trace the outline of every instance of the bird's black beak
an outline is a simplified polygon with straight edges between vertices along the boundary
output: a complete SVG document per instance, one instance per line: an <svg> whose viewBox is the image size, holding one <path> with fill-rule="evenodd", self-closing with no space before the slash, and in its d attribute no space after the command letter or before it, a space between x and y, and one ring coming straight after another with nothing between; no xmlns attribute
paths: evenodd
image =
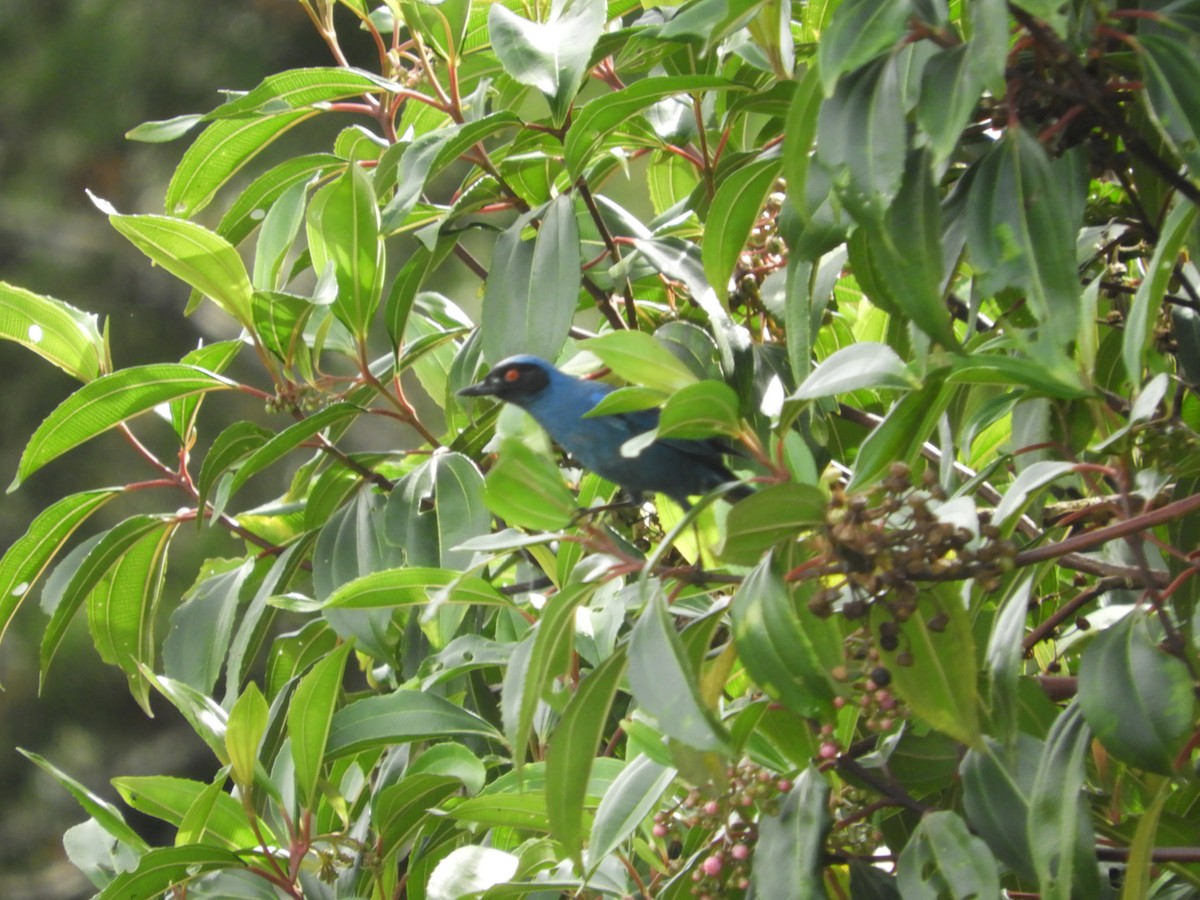
<svg viewBox="0 0 1200 900"><path fill-rule="evenodd" d="M485 380L473 385L469 386L458 391L457 395L463 397L490 396L495 394L494 386Z"/></svg>

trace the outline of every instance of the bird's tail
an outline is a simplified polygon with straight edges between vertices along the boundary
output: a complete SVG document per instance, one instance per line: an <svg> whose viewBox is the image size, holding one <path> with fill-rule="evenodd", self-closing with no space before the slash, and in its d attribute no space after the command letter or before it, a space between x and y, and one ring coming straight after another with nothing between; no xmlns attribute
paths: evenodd
<svg viewBox="0 0 1200 900"><path fill-rule="evenodd" d="M743 500L755 493L755 490L750 485L740 482L737 486L726 491L722 496L727 502L734 503Z"/></svg>

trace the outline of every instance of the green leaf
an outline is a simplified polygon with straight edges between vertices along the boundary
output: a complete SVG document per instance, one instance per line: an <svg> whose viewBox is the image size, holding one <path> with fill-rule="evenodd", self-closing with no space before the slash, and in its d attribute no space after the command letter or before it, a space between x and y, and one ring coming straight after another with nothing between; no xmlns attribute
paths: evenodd
<svg viewBox="0 0 1200 900"><path fill-rule="evenodd" d="M105 342L98 329L96 315L85 313L59 300L32 292L0 281L0 340L12 341L24 346L80 381L87 382L98 376L105 361L106 352Z"/></svg>
<svg viewBox="0 0 1200 900"><path fill-rule="evenodd" d="M939 585L921 596L917 610L908 620L899 625L899 646L897 650L881 651L881 658L891 674L894 690L905 700L912 712L943 733L971 747L979 747L981 739L978 711L977 676L974 640L970 622L955 586ZM878 604L872 606L872 628L877 630L887 615ZM907 652L911 657L909 665L899 665L896 658L899 652ZM945 623L943 628L932 630L928 623L936 617Z"/></svg>
<svg viewBox="0 0 1200 900"><path fill-rule="evenodd" d="M413 690L398 690L389 695L366 698L349 704L335 713L325 752L328 760L369 749L433 738L443 738L455 735L475 735L494 740L502 736L482 718L441 697Z"/></svg>
<svg viewBox="0 0 1200 900"><path fill-rule="evenodd" d="M264 445L273 433L255 423L243 420L233 423L214 438L205 455L196 482L198 493L197 505L205 505L218 479L237 463Z"/></svg>
<svg viewBox="0 0 1200 900"><path fill-rule="evenodd" d="M1044 460L1029 464L1013 481L993 513L993 521L998 525L1003 525L1023 510L1030 498L1030 494L1057 479L1074 471L1075 463L1058 460Z"/></svg>
<svg viewBox="0 0 1200 900"><path fill-rule="evenodd" d="M544 791L528 789L519 794L493 793L483 795L461 802L446 814L455 820L491 827L498 827L541 832L549 832L549 826Z"/></svg>
<svg viewBox="0 0 1200 900"><path fill-rule="evenodd" d="M228 101L208 114L208 119L245 118L255 114L273 114L286 109L297 109L361 94L394 93L400 86L366 70L340 66L290 69L270 75L252 90Z"/></svg>
<svg viewBox="0 0 1200 900"><path fill-rule="evenodd" d="M632 632L629 644L629 681L639 706L655 717L662 732L686 745L703 751L728 752L728 735L699 693L699 679L687 657L679 635L675 630L667 612L665 598L660 587L655 588Z"/></svg>
<svg viewBox="0 0 1200 900"><path fill-rule="evenodd" d="M663 406L656 432L659 438L699 439L716 436L735 437L741 434L742 425L737 394L731 387L722 382L708 380L695 383L682 388L670 396Z"/></svg>
<svg viewBox="0 0 1200 900"><path fill-rule="evenodd" d="M648 334L636 331L617 331L583 341L582 348L595 355L620 378L665 394L671 394L698 382L695 373L661 343Z"/></svg>
<svg viewBox="0 0 1200 900"><path fill-rule="evenodd" d="M316 664L300 681L289 705L287 717L298 801L305 809L314 809L317 802L317 787L325 761L337 702L340 694L344 668L351 648L351 643L344 643Z"/></svg>
<svg viewBox="0 0 1200 900"><path fill-rule="evenodd" d="M589 857L593 870L639 827L654 808L675 779L676 770L656 762L646 755L639 755L629 762L602 797L593 824L588 845Z"/></svg>
<svg viewBox="0 0 1200 900"><path fill-rule="evenodd" d="M225 495L227 499L240 489L250 478L315 436L346 419L359 415L364 411L354 404L342 402L333 404L297 422L275 435L248 456L238 468Z"/></svg>
<svg viewBox="0 0 1200 900"><path fill-rule="evenodd" d="M177 827L182 825L189 811L212 786L184 778L161 776L125 776L112 779L112 783L125 803L145 815L154 817ZM220 845L236 850L255 846L259 842L246 818L247 812L234 797L220 791L208 812L206 832L210 844L215 837Z"/></svg>
<svg viewBox="0 0 1200 900"><path fill-rule="evenodd" d="M1193 728L1195 701L1190 675L1183 661L1160 650L1153 639L1145 616L1130 613L1115 624L1103 630L1086 646L1079 664L1078 699L1085 721L1097 739L1116 758L1141 769L1166 775L1175 775L1175 759Z"/></svg>
<svg viewBox="0 0 1200 900"><path fill-rule="evenodd" d="M859 68L885 53L894 49L907 30L913 11L912 0L843 0L821 35L817 48L817 62L826 97L832 97L841 75Z"/></svg>
<svg viewBox="0 0 1200 900"><path fill-rule="evenodd" d="M587 163L609 134L648 107L665 98L683 94L695 94L711 90L742 90L746 87L718 77L703 75L682 75L678 76L650 76L622 89L602 96L587 103L573 118L565 143L564 162L573 179L582 176Z"/></svg>
<svg viewBox="0 0 1200 900"><path fill-rule="evenodd" d="M1136 42L1146 81L1146 96L1157 124L1166 135L1193 173L1200 168L1200 94L1196 87L1200 82L1200 62L1196 58L1194 46L1190 42L1160 33L1140 35Z"/></svg>
<svg viewBox="0 0 1200 900"><path fill-rule="evenodd" d="M732 631L739 658L749 675L770 696L801 716L825 720L832 715L833 685L811 640L800 627L792 598L779 573L775 571L771 554L767 554L739 587L730 609Z"/></svg>
<svg viewBox="0 0 1200 900"><path fill-rule="evenodd" d="M82 808L100 824L107 832L130 846L140 853L146 853L150 848L146 841L126 823L120 811L114 806L96 795L79 782L60 770L37 753L17 747L18 752L34 763L72 794Z"/></svg>
<svg viewBox="0 0 1200 900"><path fill-rule="evenodd" d="M870 270L870 284L863 285L873 299L883 299L885 308L898 309L926 334L947 348L955 349L959 346L943 296L944 242L940 196L929 153L917 152L909 154L899 189L880 227L865 226L865 241L851 241L851 260L864 283L867 279L861 271L864 262ZM854 250L867 248L866 259Z"/></svg>
<svg viewBox="0 0 1200 900"><path fill-rule="evenodd" d="M841 201L856 219L866 222L881 222L900 188L904 173L907 141L907 129L901 95L902 82L894 58L884 58L839 80L833 96L821 105L816 140L816 159L829 173Z"/></svg>
<svg viewBox="0 0 1200 900"><path fill-rule="evenodd" d="M824 524L828 497L822 490L812 485L789 482L763 487L731 508L727 516L721 540L716 552L723 561L743 565L755 565L764 552L783 541L794 538L798 533L809 531Z"/></svg>
<svg viewBox="0 0 1200 900"><path fill-rule="evenodd" d="M340 168L346 165L344 160L332 154L309 154L288 159L271 168L256 178L239 193L223 216L217 228L217 233L236 246L256 228L264 218L275 201L286 191L298 184L306 183L332 169Z"/></svg>
<svg viewBox="0 0 1200 900"><path fill-rule="evenodd" d="M900 856L897 874L897 885L906 900L940 900L947 897L957 900L1001 896L1000 883L995 860L984 842L970 834L964 821L952 810L940 810L924 816Z"/></svg>
<svg viewBox="0 0 1200 900"><path fill-rule="evenodd" d="M1066 399L1079 399L1091 396L1092 392L1084 388L1076 371L1065 367L1050 367L1033 358L976 353L952 357L946 382L952 384L992 384L1010 386L1024 385L1045 396Z"/></svg>
<svg viewBox="0 0 1200 900"><path fill-rule="evenodd" d="M941 378L930 376L922 388L907 395L894 405L880 425L865 438L859 448L849 489L858 490L876 481L895 460L904 460L911 466L920 455L923 444L929 437L951 400L954 390L944 385Z"/></svg>
<svg viewBox="0 0 1200 900"><path fill-rule="evenodd" d="M521 119L506 109L462 125L450 124L419 136L408 145L396 145L395 152L402 153L396 170L396 190L382 212L382 232L390 235L401 228L409 214L417 204L429 181L477 144L503 130L520 127Z"/></svg>
<svg viewBox="0 0 1200 900"><path fill-rule="evenodd" d="M226 729L225 742L235 782L243 793L248 791L253 782L259 747L268 723L268 705L257 685L252 682L248 685L231 709Z"/></svg>
<svg viewBox="0 0 1200 900"><path fill-rule="evenodd" d="M425 895L428 900L454 900L483 891L497 884L507 881L516 874L519 864L519 856L491 847L465 846L456 848L437 864L429 878Z"/></svg>
<svg viewBox="0 0 1200 900"><path fill-rule="evenodd" d="M1090 814L1085 797L1085 760L1091 740L1091 734L1083 716L1080 704L1073 702L1056 720L1050 732L1030 793L1027 826L1030 845L1039 887L1045 900L1067 900L1079 896L1097 896L1099 889L1099 870L1096 862Z"/></svg>
<svg viewBox="0 0 1200 900"><path fill-rule="evenodd" d="M796 780L794 785L784 798L777 814L763 816L759 824L759 838L755 851L752 877L756 895L774 900L823 900L826 896L822 874L824 840L831 824L828 808L829 787L819 771L810 765Z"/></svg>
<svg viewBox="0 0 1200 900"><path fill-rule="evenodd" d="M896 352L889 345L868 341L861 341L839 349L824 360L809 375L789 399L808 400L855 391L866 388L895 388L906 390L920 387L920 383L912 374Z"/></svg>
<svg viewBox="0 0 1200 900"><path fill-rule="evenodd" d="M941 51L930 58L922 74L921 87L921 102L917 105L916 115L922 129L929 137L933 163L940 166L951 156L961 141L963 132L976 108L984 83L972 64L971 49L981 39L976 34L971 41Z"/></svg>
<svg viewBox="0 0 1200 900"><path fill-rule="evenodd" d="M383 247L380 237L380 215L372 183L359 164L351 164L338 179L320 190L313 198L307 211L308 237L314 271L320 274L332 267L338 289L333 305L334 313L360 343L364 341L372 318L381 298L384 269Z"/></svg>
<svg viewBox="0 0 1200 900"><path fill-rule="evenodd" d="M44 684L49 667L70 623L79 607L102 580L142 538L163 528L163 517L143 515L126 519L107 531L93 544L68 581L43 633L40 651L41 679Z"/></svg>
<svg viewBox="0 0 1200 900"><path fill-rule="evenodd" d="M166 216L113 214L108 217L114 228L154 262L210 299L242 326L249 327L252 321L251 312L252 287L245 265L234 247L224 238L198 224Z"/></svg>
<svg viewBox="0 0 1200 900"><path fill-rule="evenodd" d="M184 114L164 120L147 121L136 126L125 133L125 137L129 140L153 143L162 143L172 141L191 131L194 127L205 120L205 116L201 114Z"/></svg>
<svg viewBox="0 0 1200 900"><path fill-rule="evenodd" d="M960 767L963 790L963 808L973 829L988 845L995 855L1025 879L1033 880L1035 876L1028 835L1028 818L1029 798L1044 749L1042 742L1026 734L1017 734L1010 749L986 735L982 748L967 750Z"/></svg>
<svg viewBox="0 0 1200 900"><path fill-rule="evenodd" d="M11 545L0 559L0 640L4 634L23 601L66 541L89 516L119 493L120 489L110 488L73 494L51 504L35 517L26 532Z"/></svg>
<svg viewBox="0 0 1200 900"><path fill-rule="evenodd" d="M634 245L647 262L667 278L682 282L692 299L708 319L720 356L721 370L730 374L738 368L738 360L750 352L750 338L747 329L732 318L705 277L697 246L687 241L673 238L636 238Z"/></svg>
<svg viewBox="0 0 1200 900"><path fill-rule="evenodd" d="M392 344L396 348L402 347L407 323L417 295L426 280L437 268L457 243L452 239L445 239L438 242L434 250L421 245L414 251L395 278L385 303L384 318Z"/></svg>
<svg viewBox="0 0 1200 900"><path fill-rule="evenodd" d="M822 101L818 67L810 67L800 80L786 117L784 135L783 174L787 182L787 193L791 206L806 223L812 219L808 195L809 179L813 144L816 134ZM823 194L829 194L827 186Z"/></svg>
<svg viewBox="0 0 1200 900"><path fill-rule="evenodd" d="M1033 311L1045 331L1038 336L1049 359L1057 360L1066 344L1076 336L1080 290L1076 266L1075 240L1078 224L1068 213L1074 208L1062 170L1054 168L1036 137L1020 126L1008 129L979 162L969 193L966 219L967 239L972 265L980 274L980 291L989 296L1011 286L1026 291Z"/></svg>
<svg viewBox="0 0 1200 900"><path fill-rule="evenodd" d="M518 441L508 441L502 447L497 462L488 473L485 483L485 501L493 513L513 525L538 530L554 530L565 527L573 520L576 510L575 499L563 481L558 469L550 459Z"/></svg>
<svg viewBox="0 0 1200 900"><path fill-rule="evenodd" d="M153 668L157 645L154 628L165 575L167 551L177 526L176 522L161 522L140 537L123 552L87 597L87 618L94 647L105 662L115 665L125 673L129 681L131 693L145 712L150 716L149 687L139 669L143 665Z"/></svg>
<svg viewBox="0 0 1200 900"><path fill-rule="evenodd" d="M530 22L500 4L493 4L488 11L488 28L492 46L505 71L519 83L537 88L550 102L555 125L562 125L590 67L591 54L604 28L606 14L604 0L576 0L553 8L546 23Z"/></svg>
<svg viewBox="0 0 1200 900"><path fill-rule="evenodd" d="M317 110L299 109L271 115L218 120L207 126L188 149L174 172L166 192L165 209L173 215L185 217L193 215L205 207L220 189L238 170L290 128L316 115Z"/></svg>
<svg viewBox="0 0 1200 900"><path fill-rule="evenodd" d="M1018 580L1010 587L993 622L986 653L988 679L990 690L990 711L995 730L1008 742L1016 739L1019 713L1018 684L1024 653L1022 644L1033 585L1033 577L1026 577Z"/></svg>
<svg viewBox="0 0 1200 900"><path fill-rule="evenodd" d="M62 402L37 428L25 448L9 493L33 473L55 458L107 430L164 402L185 396L235 387L234 383L220 376L189 366L174 364L157 364L130 367L89 382Z"/></svg>
<svg viewBox="0 0 1200 900"><path fill-rule="evenodd" d="M229 764L224 738L228 714L216 701L188 685L165 676L157 675L143 667L143 673L150 682L182 715L196 734L203 740L223 766Z"/></svg>
<svg viewBox="0 0 1200 900"><path fill-rule="evenodd" d="M1122 359L1131 383L1136 387L1142 383L1143 358L1153 339L1153 326L1158 317L1164 295L1174 275L1179 255L1191 232L1200 208L1190 202L1178 202L1171 211L1163 227L1150 262L1147 277L1142 280L1129 310L1122 339Z"/></svg>
<svg viewBox="0 0 1200 900"><path fill-rule="evenodd" d="M420 567L404 567L373 572L342 585L325 600L324 606L328 608L379 609L425 604L435 599L440 603L512 606L512 602L484 579L449 570ZM447 593L442 588L451 588Z"/></svg>
<svg viewBox="0 0 1200 900"><path fill-rule="evenodd" d="M308 186L306 182L298 182L285 189L271 205L261 224L255 250L253 270L251 276L252 285L259 291L277 290L282 286L279 277L283 262L292 248L303 222Z"/></svg>
<svg viewBox="0 0 1200 900"><path fill-rule="evenodd" d="M462 786L455 778L433 774L407 774L399 782L387 786L374 797L371 804L371 818L379 843L379 856L385 858L413 839L421 828L428 826L433 818L432 811Z"/></svg>
<svg viewBox="0 0 1200 900"><path fill-rule="evenodd" d="M190 880L205 872L228 868L239 868L245 865L241 858L230 851L207 845L184 846L152 849L142 855L135 870L120 874L96 896L96 900L151 900L161 895L173 885Z"/></svg>
<svg viewBox="0 0 1200 900"><path fill-rule="evenodd" d="M460 783L469 796L480 792L486 783L488 775L487 768L482 760L463 745L457 743L443 742L425 749L416 760L411 763L406 771L408 775L424 773L450 777Z"/></svg>
<svg viewBox="0 0 1200 900"><path fill-rule="evenodd" d="M731 173L722 178L713 199L706 218L708 224L701 247L705 275L723 302L728 300L729 282L761 210L782 169L783 163L780 157L758 160Z"/></svg>
<svg viewBox="0 0 1200 900"><path fill-rule="evenodd" d="M493 264L485 286L481 325L482 346L485 358L493 363L519 353L534 353L549 359L556 359L570 331L578 301L581 279L581 267L579 235L571 196L564 194L554 199L546 209L541 225L532 243L520 239L534 213L521 217L501 235L496 244Z"/></svg>
<svg viewBox="0 0 1200 900"><path fill-rule="evenodd" d="M253 560L235 560L206 565L200 574L195 585L184 594L184 601L172 612L169 632L163 643L164 668L167 675L207 695L213 692L228 651L237 611L240 607L242 587L253 570Z"/></svg>
<svg viewBox="0 0 1200 900"><path fill-rule="evenodd" d="M546 754L546 805L551 831L567 853L583 868L583 813L588 784L596 752L607 730L607 719L627 665L625 653L619 650L584 678L565 710L549 741ZM595 861L604 858L592 856Z"/></svg>
<svg viewBox="0 0 1200 900"><path fill-rule="evenodd" d="M543 608L537 623L524 640L532 645L520 668L520 678L506 677L502 693L501 707L506 738L514 751L514 763L518 771L524 761L525 750L533 730L533 721L540 702L549 696L553 681L564 675L570 663L574 640L576 609L588 600L595 590L595 586L575 583L550 597Z"/></svg>
<svg viewBox="0 0 1200 900"><path fill-rule="evenodd" d="M319 620L311 620L302 628L294 632L281 635L273 641L268 658L266 679L267 697L274 700L287 683L318 660L329 654L336 646L337 636L327 623Z"/></svg>
<svg viewBox="0 0 1200 900"><path fill-rule="evenodd" d="M457 549L463 543L490 533L491 519L484 501L484 480L474 462L462 454L444 451L434 455L403 478L390 495L385 516L386 537L391 543L405 548L408 566L430 566L462 571L470 567L473 553Z"/></svg>

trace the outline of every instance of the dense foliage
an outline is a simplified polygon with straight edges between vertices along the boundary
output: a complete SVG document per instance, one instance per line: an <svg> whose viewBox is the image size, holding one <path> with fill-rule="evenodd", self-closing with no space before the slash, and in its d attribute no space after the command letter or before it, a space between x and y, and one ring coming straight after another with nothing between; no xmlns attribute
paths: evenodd
<svg viewBox="0 0 1200 900"><path fill-rule="evenodd" d="M137 702L178 707L215 758L211 782L162 775L115 779L124 802L177 828L174 847L150 847L116 808L36 754L91 816L64 836L68 853L106 898L452 898L462 896L821 897L1200 896L1196 603L1200 454L1200 229L1200 6L1192 0L1109 2L870 0L807 3L694 0L668 7L590 0L558 3L301 0L333 63L278 73L209 112L135 127L134 140L191 139L167 190L165 215L123 213L94 198L117 232L194 290L188 311L212 302L242 334L161 363L120 367L95 316L24 288L0 284L0 332L84 383L29 436L13 486L106 430L121 433L130 449L129 483L68 495L42 511L0 561L0 625L40 587L44 678L71 622L84 613L98 654L125 674ZM662 406L658 436L719 437L742 448L734 467L757 493L731 506L715 492L685 511L668 500L619 505L616 487L562 462L522 412L455 396L494 362L525 351L626 384L603 401L607 412ZM213 530L227 535L227 552L204 562L181 598L164 588L172 550ZM263 163L259 151L310 120L344 123L330 145ZM97 532L88 518L134 494L158 501ZM368 33L375 57L348 60L341 36ZM271 472L280 493L265 505L246 499Z"/></svg>

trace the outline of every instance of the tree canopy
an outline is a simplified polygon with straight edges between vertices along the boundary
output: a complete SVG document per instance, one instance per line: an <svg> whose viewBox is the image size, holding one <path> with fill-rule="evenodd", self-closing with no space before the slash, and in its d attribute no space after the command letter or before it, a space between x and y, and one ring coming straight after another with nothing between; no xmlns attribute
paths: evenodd
<svg viewBox="0 0 1200 900"><path fill-rule="evenodd" d="M1200 895L1197 589L1200 494L1200 229L1200 7L1191 0L1109 2L687 0L682 3L299 0L329 56L234 89L216 109L130 126L133 141L183 143L159 213L92 200L117 233L192 291L184 313L215 311L236 336L134 366L112 357L109 321L29 286L0 283L0 333L81 383L27 438L10 491L106 432L124 442L117 483L63 496L40 511L0 560L0 633L40 590L42 677L51 679L67 627L82 615L99 657L122 672L138 705L178 709L213 758L207 782L169 774L115 778L123 803L176 829L172 846L151 846L116 806L33 752L90 817L65 835L66 852L105 898L743 897L771 898L1191 897ZM721 439L753 494L732 504L724 487L684 508L665 497L632 498L560 454L522 411L457 394L513 353L529 353L616 384L597 414L661 408L657 428L621 449L632 457L653 438ZM129 509L100 529L95 513Z"/></svg>

